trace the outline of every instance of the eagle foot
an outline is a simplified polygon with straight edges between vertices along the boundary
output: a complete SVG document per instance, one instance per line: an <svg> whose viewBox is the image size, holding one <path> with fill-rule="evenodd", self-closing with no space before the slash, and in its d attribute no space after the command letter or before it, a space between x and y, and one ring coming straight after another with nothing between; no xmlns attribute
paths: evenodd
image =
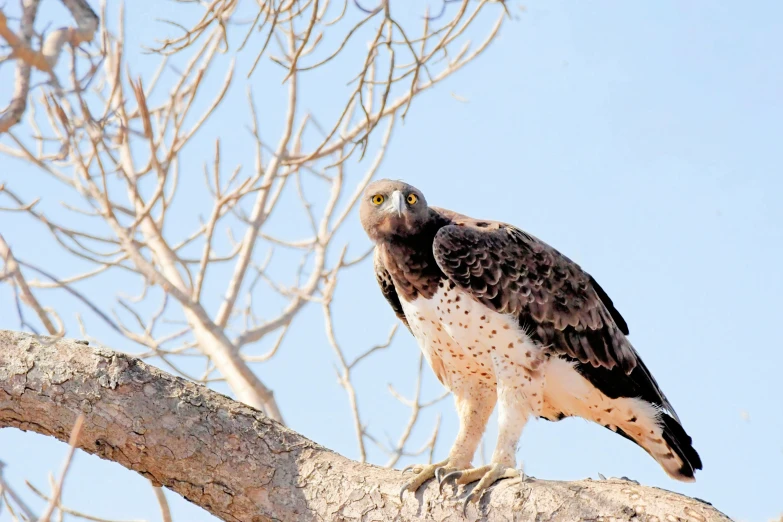
<svg viewBox="0 0 783 522"><path fill-rule="evenodd" d="M457 468L449 466L449 459L433 464L422 464L410 465L403 469L403 472L411 471L415 474L411 479L404 483L400 491L399 497L402 502L405 491L415 492L423 483L432 478L437 476L441 473L447 473Z"/></svg>
<svg viewBox="0 0 783 522"><path fill-rule="evenodd" d="M491 485L500 480L508 478L515 478L521 480L525 477L516 469L507 467L497 463L470 469L454 471L443 476L439 485L441 493L444 485L451 484L455 486L463 484L468 484L477 480L480 481L478 483L466 498L463 505L463 513L465 513L468 505L471 502L476 503L480 500L484 493Z"/></svg>

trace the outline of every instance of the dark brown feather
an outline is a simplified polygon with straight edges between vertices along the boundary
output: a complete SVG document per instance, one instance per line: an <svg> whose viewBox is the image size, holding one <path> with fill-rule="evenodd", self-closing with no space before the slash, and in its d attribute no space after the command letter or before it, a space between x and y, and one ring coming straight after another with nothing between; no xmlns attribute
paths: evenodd
<svg viewBox="0 0 783 522"><path fill-rule="evenodd" d="M376 246L374 257L374 266L376 279L381 289L382 293L391 306L395 314L404 324L410 330L409 326L393 281L391 276L384 266L379 258L379 251Z"/></svg>

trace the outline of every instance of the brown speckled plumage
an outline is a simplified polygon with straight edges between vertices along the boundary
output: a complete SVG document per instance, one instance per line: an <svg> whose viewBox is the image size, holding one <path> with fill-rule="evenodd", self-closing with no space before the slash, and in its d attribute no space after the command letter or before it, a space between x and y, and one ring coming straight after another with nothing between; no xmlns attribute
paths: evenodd
<svg viewBox="0 0 783 522"><path fill-rule="evenodd" d="M430 206L431 220L421 233L413 237L397 238L378 244L375 257L376 276L384 294L399 317L404 318L399 299L413 300L419 295L429 299L438 282L443 279L468 291L478 300L494 311L515 315L536 340L583 362L612 369L617 364L628 374L636 365L636 355L626 337L627 326L620 315L604 292L596 290L597 283L576 264L545 243L510 225L486 220L475 220L445 209Z"/></svg>
<svg viewBox="0 0 783 522"><path fill-rule="evenodd" d="M434 238L433 247L435 260L446 276L492 310L517 316L521 324L537 341L582 362L610 369L618 365L628 374L636 367L637 356L626 337L628 327L607 296L602 300L595 281L576 264L553 248L532 236L508 224L484 220L479 221L442 209L433 209L441 215L450 217L450 223L440 228Z"/></svg>

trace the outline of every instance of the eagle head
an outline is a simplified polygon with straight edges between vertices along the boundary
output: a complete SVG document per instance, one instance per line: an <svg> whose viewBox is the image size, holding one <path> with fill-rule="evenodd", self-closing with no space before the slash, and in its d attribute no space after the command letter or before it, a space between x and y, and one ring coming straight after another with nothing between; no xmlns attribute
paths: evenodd
<svg viewBox="0 0 783 522"><path fill-rule="evenodd" d="M402 181L396 180L382 179L369 184L365 190L360 205L360 216L362 225L369 237L375 242L395 238L402 238L411 236L419 233L429 220L430 212L423 194L416 188Z"/></svg>

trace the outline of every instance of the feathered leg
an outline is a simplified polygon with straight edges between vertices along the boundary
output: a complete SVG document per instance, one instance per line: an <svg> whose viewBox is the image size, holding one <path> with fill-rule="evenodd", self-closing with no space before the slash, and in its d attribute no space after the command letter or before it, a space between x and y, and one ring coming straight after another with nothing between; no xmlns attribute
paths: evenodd
<svg viewBox="0 0 783 522"><path fill-rule="evenodd" d="M455 471L443 477L441 487L450 482L456 485L479 481L465 500L465 507L470 502L478 502L486 489L497 481L506 478L517 478L522 476L515 467L517 444L529 417L540 410L543 399L544 381L541 372L519 369L517 374L513 376L500 372L497 392L498 402L498 423L499 431L496 447L489 465L476 468ZM523 374L524 385L520 385L519 374Z"/></svg>
<svg viewBox="0 0 783 522"><path fill-rule="evenodd" d="M424 482L436 476L440 477L451 472L464 469L469 467L484 431L495 404L497 396L495 390L489 386L469 387L460 383L453 383L452 387L460 421L460 429L447 459L435 464L412 466L415 476L403 485L400 494L401 499L405 491L415 492Z"/></svg>

